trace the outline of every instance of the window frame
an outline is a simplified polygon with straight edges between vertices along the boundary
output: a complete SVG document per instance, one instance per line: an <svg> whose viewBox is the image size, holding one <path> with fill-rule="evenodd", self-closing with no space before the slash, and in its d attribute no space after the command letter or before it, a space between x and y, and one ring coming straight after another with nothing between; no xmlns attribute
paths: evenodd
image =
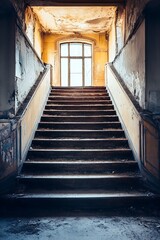
<svg viewBox="0 0 160 240"><path fill-rule="evenodd" d="M61 69L61 59L63 58L68 59L68 87L72 86L71 85L71 81L70 76L71 76L70 71L70 59L82 59L82 87L85 87L85 59L91 59L91 85L89 86L92 86L93 80L93 43L85 41L78 41L80 40L75 41L71 40L72 41L64 41L59 43L59 47L60 65L60 85L62 86ZM72 43L75 43L82 44L82 56L71 56L70 53L70 47ZM61 45L63 44L68 44L68 56L62 56L61 53ZM89 56L85 56L84 51L84 46L86 45L90 45L91 47L91 55Z"/></svg>

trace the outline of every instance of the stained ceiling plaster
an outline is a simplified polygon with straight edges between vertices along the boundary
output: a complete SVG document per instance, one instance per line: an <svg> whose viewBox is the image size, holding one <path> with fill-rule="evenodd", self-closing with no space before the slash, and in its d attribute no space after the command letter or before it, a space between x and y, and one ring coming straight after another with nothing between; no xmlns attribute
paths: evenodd
<svg viewBox="0 0 160 240"><path fill-rule="evenodd" d="M33 7L32 9L38 17L41 24L44 32L53 33L65 34L80 33L101 33L106 32L109 30L115 15L116 7Z"/></svg>

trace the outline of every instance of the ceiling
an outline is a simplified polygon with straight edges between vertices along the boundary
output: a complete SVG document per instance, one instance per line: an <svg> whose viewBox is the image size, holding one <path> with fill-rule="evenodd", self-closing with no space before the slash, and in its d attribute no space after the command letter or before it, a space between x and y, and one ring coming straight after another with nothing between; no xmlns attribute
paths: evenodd
<svg viewBox="0 0 160 240"><path fill-rule="evenodd" d="M53 33L63 34L82 33L101 33L109 31L111 25L115 15L116 7L112 6L113 7L99 7L101 6L93 7L95 6L89 7L66 7L62 6L64 7L32 7L33 10L38 17L41 24L44 32Z"/></svg>

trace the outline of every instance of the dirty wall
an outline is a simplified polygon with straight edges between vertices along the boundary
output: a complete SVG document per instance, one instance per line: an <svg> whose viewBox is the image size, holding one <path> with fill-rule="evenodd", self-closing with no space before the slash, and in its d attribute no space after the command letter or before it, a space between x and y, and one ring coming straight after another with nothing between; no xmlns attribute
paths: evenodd
<svg viewBox="0 0 160 240"><path fill-rule="evenodd" d="M114 66L127 87L141 107L145 109L145 20L142 15L143 10L148 0L128 0L126 5L125 14L122 14L121 19L121 24L123 25L125 21L125 30L123 34L121 34L122 40L120 38L116 38L117 42L118 41L124 42L124 46L116 52L114 61L113 62Z"/></svg>
<svg viewBox="0 0 160 240"><path fill-rule="evenodd" d="M17 111L23 102L30 90L32 86L33 86L40 74L44 69L44 67L41 61L35 53L31 46L27 40L24 36L20 28L17 27L16 30L16 72L15 81L16 79L15 86L15 109L16 113Z"/></svg>
<svg viewBox="0 0 160 240"><path fill-rule="evenodd" d="M20 126L21 120L21 114L25 115L25 108L18 115L15 115L39 77L44 70L44 66L35 50L25 34L23 30L23 26L21 23L22 18L19 15L21 11L15 12L16 6L15 4L15 9L11 6L5 9L7 12L1 11L0 14L0 25L1 29L0 48L1 52L0 57L0 192L7 191L8 185L13 183L13 178L17 172L20 164L19 160L20 161L22 157L20 153L21 151L21 134L22 126ZM35 111L39 108L36 108L32 113L32 115L38 116L39 113ZM34 127L36 124L34 121ZM49 93L47 91L46 95Z"/></svg>

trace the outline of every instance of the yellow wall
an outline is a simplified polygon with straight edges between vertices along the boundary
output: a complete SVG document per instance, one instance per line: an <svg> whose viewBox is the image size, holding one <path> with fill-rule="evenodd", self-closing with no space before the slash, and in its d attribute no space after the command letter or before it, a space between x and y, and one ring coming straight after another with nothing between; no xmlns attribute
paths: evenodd
<svg viewBox="0 0 160 240"><path fill-rule="evenodd" d="M41 115L47 100L50 89L50 69L48 68L44 74L34 94L30 100L29 104L21 119L21 152L22 160L24 160L28 151L28 149L30 145L33 138L34 133L37 128L37 124L39 123Z"/></svg>
<svg viewBox="0 0 160 240"><path fill-rule="evenodd" d="M41 25L40 25L39 21L37 21L35 22L34 37L34 47L36 51L40 58L42 57L43 47L43 34L41 29Z"/></svg>
<svg viewBox="0 0 160 240"><path fill-rule="evenodd" d="M26 34L32 44L38 55L41 59L41 57L43 50L43 35L42 28L38 19L36 15L35 15L30 7L27 7L25 13L25 22Z"/></svg>
<svg viewBox="0 0 160 240"><path fill-rule="evenodd" d="M135 158L140 161L140 148L139 141L140 137L139 134L139 130L141 118L139 113L135 107L119 82L117 77L110 66L111 65L107 65L107 71L108 85L108 89L110 93L111 99L112 99L118 115L119 115L122 124L128 139L131 147L134 153Z"/></svg>
<svg viewBox="0 0 160 240"><path fill-rule="evenodd" d="M108 59L108 44L104 34L81 34L68 36L64 35L56 34L44 34L43 43L43 53L42 58L44 62L52 65L53 66L52 85L56 86L60 86L60 65L59 46L60 42L73 40L74 41L85 41L91 43L93 43L93 77L93 86L104 86L105 84L104 71L105 67L104 66Z"/></svg>

